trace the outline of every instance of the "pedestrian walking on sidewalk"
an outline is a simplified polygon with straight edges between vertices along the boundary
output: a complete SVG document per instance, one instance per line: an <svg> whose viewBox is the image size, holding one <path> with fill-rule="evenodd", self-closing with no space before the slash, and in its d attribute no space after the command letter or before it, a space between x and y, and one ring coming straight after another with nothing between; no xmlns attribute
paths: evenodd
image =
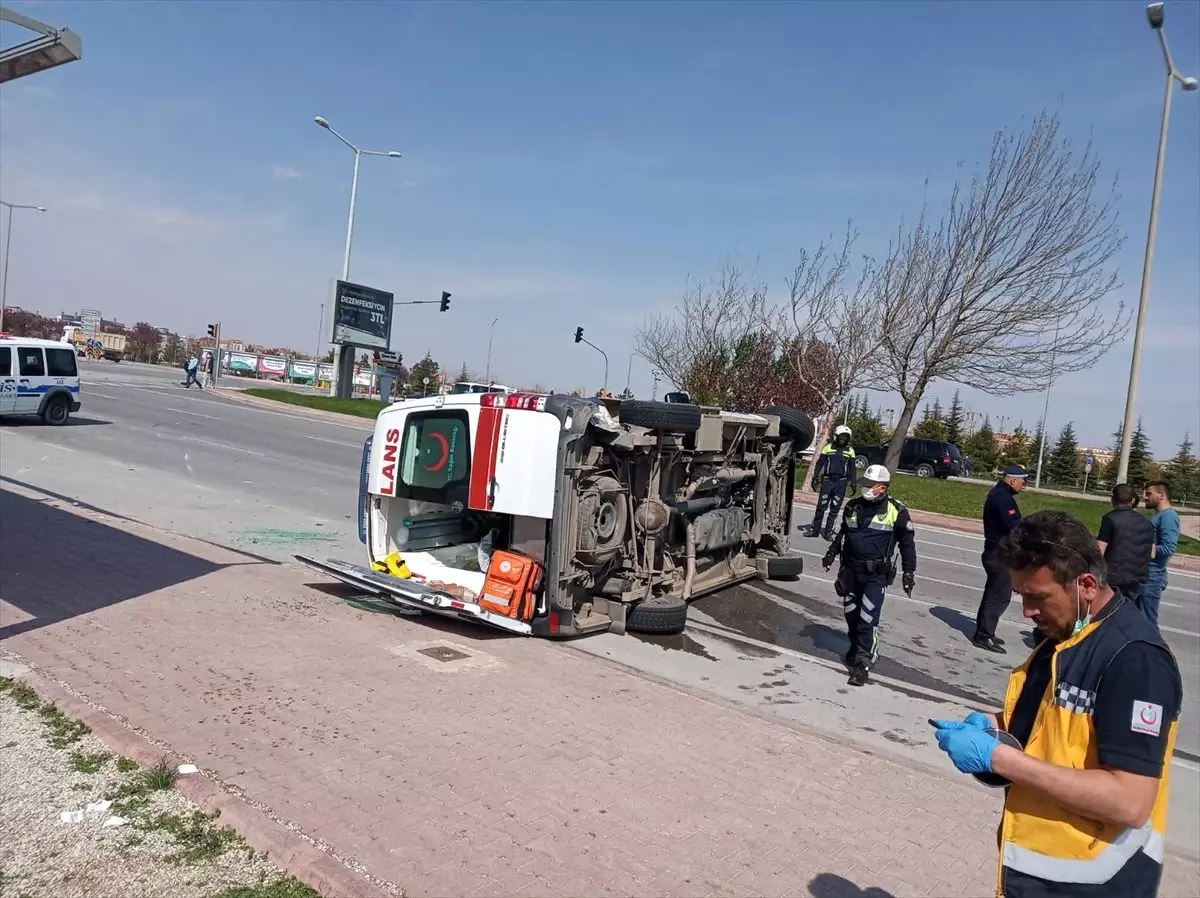
<svg viewBox="0 0 1200 898"><path fill-rule="evenodd" d="M1010 677L1002 711L995 715L973 712L963 721L933 720L938 744L960 772L995 778L1007 786L1000 830L999 897L1020 898L1054 896L1154 898L1161 880L1168 807L1170 762L1176 738L1182 698L1181 676L1173 654L1142 612L1107 584L1106 565L1093 536L1079 520L1059 511L1042 511L1020 522L1000 544L999 555L1022 599L1025 617L1046 637ZM1015 739L1023 749L1000 741L997 730Z"/></svg>
<svg viewBox="0 0 1200 898"><path fill-rule="evenodd" d="M1162 594L1167 584L1167 570L1169 562L1176 552L1181 528L1180 514L1172 507L1168 483L1160 480L1145 484L1144 493L1146 507L1155 512L1151 520L1154 531L1154 547L1146 581L1140 590L1137 603L1153 625L1158 629L1158 613Z"/></svg>
<svg viewBox="0 0 1200 898"><path fill-rule="evenodd" d="M1005 653L1004 640L996 636L996 628L1012 597L1012 582L1008 571L998 560L1000 541L1022 520L1015 496L1026 487L1029 473L1022 465L1015 464L1008 467L986 497L983 510L984 548L980 558L987 578L977 614L975 630L972 641L976 647L999 654Z"/></svg>
<svg viewBox="0 0 1200 898"><path fill-rule="evenodd" d="M914 529L907 507L889 495L890 473L883 465L871 465L864 473L861 494L846 505L840 528L822 562L826 572L840 556L838 575L834 584L835 592L842 598L850 645L844 660L850 672L849 685L866 686L871 667L878 658L878 630L887 587L894 582L896 571L895 553L898 546L901 559L903 590L910 595L915 587L916 554Z"/></svg>
<svg viewBox="0 0 1200 898"><path fill-rule="evenodd" d="M201 388L211 387L213 382L213 377L214 361L213 354L206 352L201 363L202 374L200 384Z"/></svg>
<svg viewBox="0 0 1200 898"><path fill-rule="evenodd" d="M1113 488L1111 499L1113 509L1102 518L1097 538L1098 546L1106 562L1109 585L1128 600L1136 604L1142 584L1146 581L1155 541L1155 529L1151 521L1136 510L1137 493L1130 484L1118 484Z"/></svg>
<svg viewBox="0 0 1200 898"><path fill-rule="evenodd" d="M823 536L827 541L832 538L847 491L853 491L857 485L856 454L850 443L852 432L848 426L840 425L834 431L833 441L823 447L814 460L810 477L810 487L819 494L813 520L805 533L809 537Z"/></svg>

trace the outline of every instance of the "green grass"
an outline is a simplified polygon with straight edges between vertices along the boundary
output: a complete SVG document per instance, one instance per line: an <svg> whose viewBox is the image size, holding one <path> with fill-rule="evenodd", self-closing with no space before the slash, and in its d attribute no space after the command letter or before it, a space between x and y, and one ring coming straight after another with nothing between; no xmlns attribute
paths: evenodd
<svg viewBox="0 0 1200 898"><path fill-rule="evenodd" d="M37 710L40 706L40 700L35 691L23 682L6 677L0 677L0 692L8 692L18 706L25 710Z"/></svg>
<svg viewBox="0 0 1200 898"><path fill-rule="evenodd" d="M182 814L174 813L157 815L138 824L139 829L150 831L163 831L172 836L178 850L166 859L171 862L181 864L195 864L218 857L231 847L241 842L241 838L233 829L215 824L213 818L198 810Z"/></svg>
<svg viewBox="0 0 1200 898"><path fill-rule="evenodd" d="M236 886L227 888L215 894L212 898L319 898L318 892L291 876L283 876L274 880L255 886Z"/></svg>
<svg viewBox="0 0 1200 898"><path fill-rule="evenodd" d="M251 388L242 391L247 395L301 407L372 419L387 405L379 400L369 399L338 399L328 396L308 394L279 389L259 388Z"/></svg>
<svg viewBox="0 0 1200 898"><path fill-rule="evenodd" d="M95 774L111 759L112 755L106 752L98 752L92 753L73 751L69 759L71 767L75 772L86 774Z"/></svg>
<svg viewBox="0 0 1200 898"><path fill-rule="evenodd" d="M117 758L115 765L118 772L125 773L130 773L138 770L138 766L137 762L130 758L122 756Z"/></svg>
<svg viewBox="0 0 1200 898"><path fill-rule="evenodd" d="M983 484L920 478L909 475L900 475L893 479L891 491L894 496L912 509L934 513L980 520L985 498L991 487ZM1027 515L1044 510L1061 510L1078 518L1094 533L1098 532L1101 517L1112 508L1108 502L1043 493L1029 488L1020 494L1018 501L1022 514ZM1200 555L1200 541L1181 535L1178 548L1179 554ZM796 469L797 486L808 472L803 466Z"/></svg>

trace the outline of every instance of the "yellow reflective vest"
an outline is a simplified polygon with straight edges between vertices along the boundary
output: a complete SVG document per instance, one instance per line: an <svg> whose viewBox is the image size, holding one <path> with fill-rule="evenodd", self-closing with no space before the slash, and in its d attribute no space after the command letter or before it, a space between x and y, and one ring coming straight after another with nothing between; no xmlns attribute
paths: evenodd
<svg viewBox="0 0 1200 898"><path fill-rule="evenodd" d="M1170 761L1177 736L1178 719L1162 722L1169 728L1162 776L1149 821L1137 830L1083 818L1038 790L1015 783L1008 787L1000 832L1000 868L996 896L1003 898L1005 869L1057 883L1100 884L1108 882L1140 851L1162 865L1169 790ZM1055 765L1076 769L1100 768L1092 709L1102 675L1117 653L1131 642L1148 642L1170 653L1165 643L1140 610L1130 602L1117 598L1118 607L1085 626L1078 634L1056 645L1044 641L1009 679L1002 718L1008 728L1033 658L1039 651L1053 651L1050 680L1025 747L1026 754Z"/></svg>

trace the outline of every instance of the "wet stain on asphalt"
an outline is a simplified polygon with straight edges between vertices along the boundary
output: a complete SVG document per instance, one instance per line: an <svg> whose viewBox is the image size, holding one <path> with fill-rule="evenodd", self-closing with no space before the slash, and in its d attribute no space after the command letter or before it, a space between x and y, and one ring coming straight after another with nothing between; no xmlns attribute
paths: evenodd
<svg viewBox="0 0 1200 898"><path fill-rule="evenodd" d="M767 648L762 647L733 638L723 636L712 632L707 631L703 634L705 639L712 639L734 648L739 652L739 659L744 661L751 660L780 658L780 653ZM785 665L786 669L791 669L791 665Z"/></svg>
<svg viewBox="0 0 1200 898"><path fill-rule="evenodd" d="M745 637L809 655L840 662L849 646L848 638L843 629L829 626L814 617L830 622L840 618L836 611L820 601L790 591L782 592L767 584L755 584L753 589L741 586L731 588L695 601L696 607L723 627ZM973 703L988 702L986 698L899 663L887 656L886 634L882 647L884 653L873 670L879 675L914 686L961 698ZM929 697L891 684L880 683L885 687L922 699Z"/></svg>
<svg viewBox="0 0 1200 898"><path fill-rule="evenodd" d="M924 744L917 740L912 739L901 733L895 730L890 730L882 733L882 736L889 741L911 747L916 747Z"/></svg>
<svg viewBox="0 0 1200 898"><path fill-rule="evenodd" d="M636 633L629 632L629 634L646 643L657 646L667 651L679 651L715 662L717 659L707 651L703 645L686 633L668 635Z"/></svg>

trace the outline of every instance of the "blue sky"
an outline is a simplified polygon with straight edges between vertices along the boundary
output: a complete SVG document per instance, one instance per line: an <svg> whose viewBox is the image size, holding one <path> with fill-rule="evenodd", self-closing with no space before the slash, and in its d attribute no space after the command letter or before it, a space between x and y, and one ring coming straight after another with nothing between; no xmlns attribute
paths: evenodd
<svg viewBox="0 0 1200 898"><path fill-rule="evenodd" d="M942 200L960 163L980 161L997 126L1019 125L1047 106L1060 112L1070 135L1094 139L1109 174L1120 175L1126 246L1119 260L1123 286L1113 299L1136 303L1162 93L1161 57L1139 2L845 3L225 3L12 3L31 16L72 27L84 40L84 61L5 85L0 96L0 192L9 202L45 204L52 212L17 219L9 284L10 303L54 313L91 306L130 324L140 318L196 335L217 318L230 336L313 351L317 343L319 308L340 268L353 154L311 121L318 113L364 148L401 150L403 159L363 159L351 279L391 290L401 299L436 299L442 288L455 293L450 314L425 305L400 310L394 343L411 361L430 349L446 366L484 367L489 323L498 315L492 374L507 383L598 387L600 357L570 340L576 324L610 353L610 386L622 387L634 335L649 310L670 308L691 278L707 278L730 258L781 290L798 252L855 220L864 252L879 250L903 214L911 216L925 197ZM1184 430L1200 431L1200 96L1176 93L1139 406L1158 455L1170 455ZM1085 443L1106 444L1121 414L1130 350L1127 342L1090 372L1063 378L1052 394L1051 428L1072 418ZM1179 68L1200 75L1200 3L1167 3L1167 28ZM972 407L1032 425L1041 412L1041 395L991 398L964 391ZM649 394L650 367L634 359L633 389ZM6 26L0 44L16 43L22 34ZM947 402L953 385L934 387Z"/></svg>

